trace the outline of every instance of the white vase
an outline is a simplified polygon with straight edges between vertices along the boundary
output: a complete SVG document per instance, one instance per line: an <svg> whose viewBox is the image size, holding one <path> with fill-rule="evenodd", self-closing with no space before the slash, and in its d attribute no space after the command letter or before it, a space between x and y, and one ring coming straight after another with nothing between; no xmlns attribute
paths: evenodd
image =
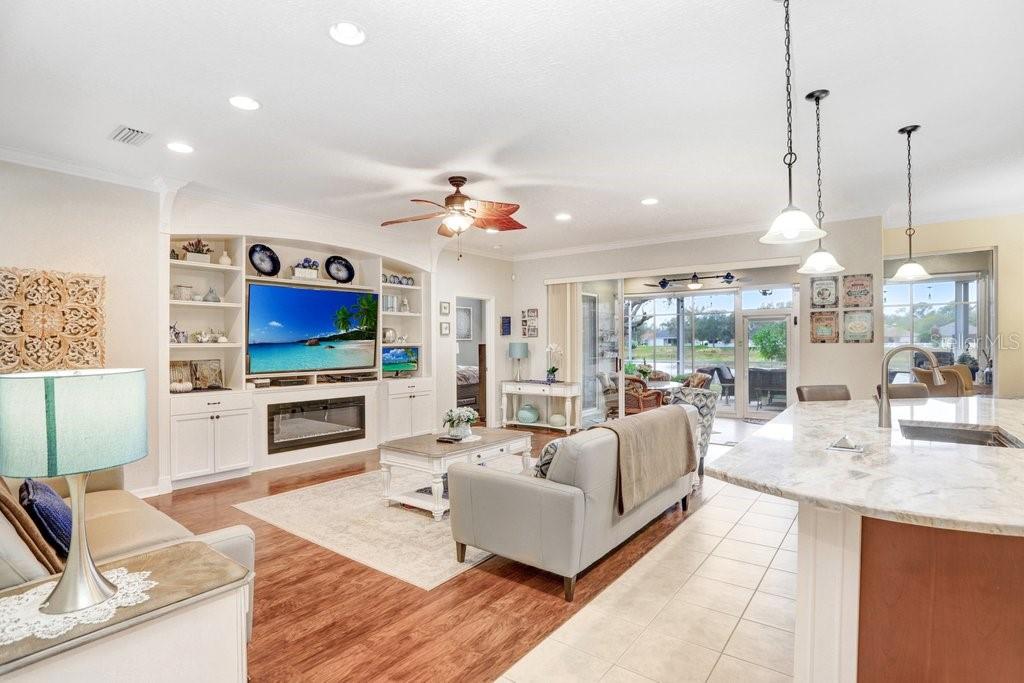
<svg viewBox="0 0 1024 683"><path fill-rule="evenodd" d="M448 430L448 435L453 438L464 438L469 436L472 434L471 429L471 425L464 423L463 424L453 425L449 425Z"/></svg>
<svg viewBox="0 0 1024 683"><path fill-rule="evenodd" d="M230 257L226 251L223 251L217 262L221 265L228 266L232 265L232 261Z"/></svg>

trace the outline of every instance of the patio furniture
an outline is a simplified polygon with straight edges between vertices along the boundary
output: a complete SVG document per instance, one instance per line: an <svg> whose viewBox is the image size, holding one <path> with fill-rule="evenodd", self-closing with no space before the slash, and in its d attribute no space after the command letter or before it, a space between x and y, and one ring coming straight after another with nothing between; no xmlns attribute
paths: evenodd
<svg viewBox="0 0 1024 683"><path fill-rule="evenodd" d="M918 382L901 384L889 384L888 393L890 400L895 399L906 399L929 398L930 392L927 386ZM875 394L876 401L881 397L881 385L877 383Z"/></svg>
<svg viewBox="0 0 1024 683"><path fill-rule="evenodd" d="M672 399L672 404L684 404L694 406L698 412L698 423L700 433L697 440L699 460L698 475L703 478L704 462L713 429L713 425L717 410L718 393L705 388L683 387L675 392Z"/></svg>
<svg viewBox="0 0 1024 683"><path fill-rule="evenodd" d="M660 407L663 403L664 396L661 391L649 389L647 383L638 377L632 376L625 376L624 410L626 415L634 414Z"/></svg>
<svg viewBox="0 0 1024 683"><path fill-rule="evenodd" d="M750 399L756 401L758 410L765 405L771 406L774 402L775 398L781 396L785 401L786 389L786 368L759 368L753 367L748 370Z"/></svg>
<svg viewBox="0 0 1024 683"><path fill-rule="evenodd" d="M933 351L939 366L952 366L954 363L954 354L950 351ZM930 367L930 363L925 355L919 352L914 352L914 368L923 368Z"/></svg>
<svg viewBox="0 0 1024 683"><path fill-rule="evenodd" d="M658 370L654 370L649 374L648 381L671 381L671 376L667 372Z"/></svg>
<svg viewBox="0 0 1024 683"><path fill-rule="evenodd" d="M709 387L712 379L712 375L698 371L691 374L684 382L684 386L700 389L705 389Z"/></svg>
<svg viewBox="0 0 1024 683"><path fill-rule="evenodd" d="M717 376L718 381L721 386L721 397L727 400L735 396L735 377L731 369L727 366L713 366L697 368L697 372L709 375L714 379Z"/></svg>
<svg viewBox="0 0 1024 683"><path fill-rule="evenodd" d="M819 401L842 401L851 400L851 396L847 385L801 385L796 388L797 397L800 402Z"/></svg>

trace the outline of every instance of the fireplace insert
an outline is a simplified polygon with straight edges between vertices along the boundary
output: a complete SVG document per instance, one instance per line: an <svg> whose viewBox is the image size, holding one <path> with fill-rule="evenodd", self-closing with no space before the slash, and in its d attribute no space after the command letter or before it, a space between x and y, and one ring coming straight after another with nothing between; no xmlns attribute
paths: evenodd
<svg viewBox="0 0 1024 683"><path fill-rule="evenodd" d="M268 405L268 453L275 453L365 438L365 398L360 396L274 404Z"/></svg>

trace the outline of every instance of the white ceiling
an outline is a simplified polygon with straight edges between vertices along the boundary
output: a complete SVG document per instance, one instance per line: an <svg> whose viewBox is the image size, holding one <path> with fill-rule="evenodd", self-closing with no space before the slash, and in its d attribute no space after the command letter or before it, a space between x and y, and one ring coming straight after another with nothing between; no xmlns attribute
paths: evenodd
<svg viewBox="0 0 1024 683"><path fill-rule="evenodd" d="M501 244L503 256L767 223L785 201L781 6L771 0L515 0L393 0L375 3L315 0L177 0L173 2L5 0L0 4L0 146L126 175L188 179L203 190L367 223L421 212L408 197L440 198L452 172L470 176L469 195L518 203L526 231L501 235L472 234L466 245L482 250ZM824 103L826 210L832 218L885 214L894 223L905 219L904 142L895 130L910 122L924 125L915 139L915 214L920 220L1021 210L1024 181L1024 40L1024 4L1018 0L793 0L798 204L814 211L814 109L802 95L821 86L834 92ZM363 24L369 40L360 48L339 47L326 36L327 26L343 19ZM150 130L155 138L140 149L105 139L118 123ZM256 113L237 112L225 100L234 94L252 95L265 105ZM392 228L414 239L433 234L433 222ZM196 153L180 157L163 146L175 138L193 143ZM661 199L657 207L639 206L645 195ZM568 224L552 220L562 210L574 215Z"/></svg>

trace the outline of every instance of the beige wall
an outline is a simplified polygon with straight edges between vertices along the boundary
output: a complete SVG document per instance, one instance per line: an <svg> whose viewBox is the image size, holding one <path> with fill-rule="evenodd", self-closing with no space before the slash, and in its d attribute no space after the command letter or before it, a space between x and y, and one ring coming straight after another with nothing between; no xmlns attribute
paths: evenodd
<svg viewBox="0 0 1024 683"><path fill-rule="evenodd" d="M436 391L437 425L440 426L442 413L456 405L456 381L455 376L458 347L455 337L455 303L458 296L493 300L493 322L484 321L484 334L487 334L489 323L494 343L492 374L494 380L493 389L488 395L489 422L499 415L500 380L511 378L511 365L507 357L508 343L513 337L500 337L498 326L502 315L512 315L514 333L518 324L517 315L512 312L512 266L510 262L468 254L459 259L453 250L444 250L438 255L432 291L432 312L428 333L433 335L435 342L434 374ZM439 322L450 322L452 330L450 337L440 337L438 332ZM451 314L445 318L438 314L440 301L451 302Z"/></svg>
<svg viewBox="0 0 1024 683"><path fill-rule="evenodd" d="M1024 397L1024 352L1021 348L1021 340L1024 335L1024 230L1024 214L1003 217L956 221L919 226L914 239L915 254L923 254L992 248L996 248L996 337L994 341L996 376L996 394L1005 397ZM884 254L888 257L905 255L907 246L906 238L902 229L884 230Z"/></svg>
<svg viewBox="0 0 1024 683"><path fill-rule="evenodd" d="M106 276L106 359L108 367L141 367L147 369L150 455L126 468L126 486L135 489L156 486L158 475L157 436L157 336L158 197L156 193L8 163L0 162L0 242L4 246L0 263L9 266L89 273Z"/></svg>

